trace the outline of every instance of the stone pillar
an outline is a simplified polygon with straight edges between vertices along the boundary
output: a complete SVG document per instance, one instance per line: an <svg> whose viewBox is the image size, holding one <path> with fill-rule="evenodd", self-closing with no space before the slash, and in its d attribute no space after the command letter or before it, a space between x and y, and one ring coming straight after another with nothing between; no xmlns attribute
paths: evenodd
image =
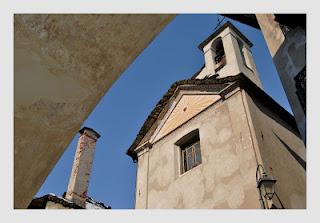
<svg viewBox="0 0 320 223"><path fill-rule="evenodd" d="M256 14L256 17L271 55L284 89L296 121L302 140L306 143L306 115L298 95L297 94L297 90L295 77L306 67L306 30L299 26L292 28L284 34L280 26L279 22L275 21L275 14Z"/></svg>
<svg viewBox="0 0 320 223"><path fill-rule="evenodd" d="M67 199L79 205L80 206L85 207L86 198L87 196L87 192L92 165L94 153L95 148L97 139L101 136L97 132L90 128L84 127L78 132L81 134L79 139L75 156L73 164L72 170L66 195L66 199Z"/></svg>

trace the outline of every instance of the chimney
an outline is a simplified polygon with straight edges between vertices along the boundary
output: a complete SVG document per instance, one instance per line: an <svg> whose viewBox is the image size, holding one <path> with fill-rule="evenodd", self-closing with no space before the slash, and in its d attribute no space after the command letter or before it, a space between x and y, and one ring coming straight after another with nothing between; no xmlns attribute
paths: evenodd
<svg viewBox="0 0 320 223"><path fill-rule="evenodd" d="M86 204L87 192L92 165L95 148L97 139L101 136L97 132L90 128L84 127L79 131L81 137L79 138L76 152L74 160L71 174L66 195L66 199L71 201L84 208Z"/></svg>

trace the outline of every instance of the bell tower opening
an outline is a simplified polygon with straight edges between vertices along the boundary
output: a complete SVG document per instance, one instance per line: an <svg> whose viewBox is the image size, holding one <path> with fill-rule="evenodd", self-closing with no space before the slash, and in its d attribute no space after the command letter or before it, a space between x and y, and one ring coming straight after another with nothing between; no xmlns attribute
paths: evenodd
<svg viewBox="0 0 320 223"><path fill-rule="evenodd" d="M199 49L203 51L204 55L205 63L204 67L195 78L197 79L201 79L213 76L215 75L218 78L237 75L242 72L245 75L257 85L262 89L262 85L256 68L254 63L252 54L250 49L253 45L232 23L227 22L221 26L212 34L205 40L199 45Z"/></svg>
<svg viewBox="0 0 320 223"><path fill-rule="evenodd" d="M213 55L215 67L215 71L217 72L219 70L223 67L224 67L226 63L226 59L225 54L223 43L221 38L218 38L212 43L211 48Z"/></svg>

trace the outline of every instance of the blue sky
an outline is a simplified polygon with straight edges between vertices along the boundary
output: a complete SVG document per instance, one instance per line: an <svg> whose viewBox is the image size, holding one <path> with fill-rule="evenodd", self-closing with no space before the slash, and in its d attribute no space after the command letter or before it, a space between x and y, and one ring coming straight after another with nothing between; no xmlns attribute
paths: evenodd
<svg viewBox="0 0 320 223"><path fill-rule="evenodd" d="M94 129L102 135L97 143L88 195L94 199L109 205L113 208L134 208L136 167L131 158L125 154L149 114L157 103L175 81L190 78L204 63L202 52L196 47L212 33L217 23L217 15L211 14L184 14L176 17L141 54L127 69L105 95L83 125ZM272 61L261 31L234 21L230 20L254 45L251 49L264 89L270 96L291 113L290 108L277 73ZM42 186L36 196L40 196L50 193L61 195L66 191L79 135L77 133L59 161Z"/></svg>

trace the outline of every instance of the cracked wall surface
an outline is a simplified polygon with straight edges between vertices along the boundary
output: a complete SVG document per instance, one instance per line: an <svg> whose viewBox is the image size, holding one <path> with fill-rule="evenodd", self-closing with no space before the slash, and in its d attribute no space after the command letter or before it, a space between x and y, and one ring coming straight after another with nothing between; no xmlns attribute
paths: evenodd
<svg viewBox="0 0 320 223"><path fill-rule="evenodd" d="M173 19L175 15L157 14L101 14L74 14L70 15L60 14L15 14L14 19L14 208L26 208L80 127L102 97L119 76L148 45L165 26Z"/></svg>

